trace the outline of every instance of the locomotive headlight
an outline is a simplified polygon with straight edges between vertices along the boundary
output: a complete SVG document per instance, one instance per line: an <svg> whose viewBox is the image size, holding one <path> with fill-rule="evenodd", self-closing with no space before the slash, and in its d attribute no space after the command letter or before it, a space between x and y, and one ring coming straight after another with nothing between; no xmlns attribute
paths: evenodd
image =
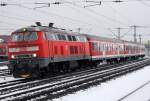
<svg viewBox="0 0 150 101"><path fill-rule="evenodd" d="M13 55L11 55L11 58L14 59L16 57Z"/></svg>
<svg viewBox="0 0 150 101"><path fill-rule="evenodd" d="M35 53L31 56L36 57L37 57L37 54Z"/></svg>

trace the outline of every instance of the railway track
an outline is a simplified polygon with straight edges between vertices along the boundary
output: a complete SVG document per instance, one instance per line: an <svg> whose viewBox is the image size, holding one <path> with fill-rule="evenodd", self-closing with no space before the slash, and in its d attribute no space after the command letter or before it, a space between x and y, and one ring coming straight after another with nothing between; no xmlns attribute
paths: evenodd
<svg viewBox="0 0 150 101"><path fill-rule="evenodd" d="M41 80L37 80L28 82L19 83L15 84L15 82L7 83L10 85L5 84L5 82L0 88L0 100L23 100L43 100L52 99L56 97L61 96L68 93L69 92L73 92L79 89L82 89L89 85L104 81L116 76L121 75L126 73L140 68L146 65L148 65L150 60L147 59L145 60L133 63L129 65L119 66L113 66L116 68L110 68L112 66L110 66L109 65L109 69L103 70L101 70L101 68L90 69L90 70L72 73L64 75L62 75L54 77ZM19 81L17 82L21 82L23 81ZM5 86L7 85L7 87Z"/></svg>
<svg viewBox="0 0 150 101"><path fill-rule="evenodd" d="M1 68L1 66L6 66L10 63L7 61L2 61L4 62L0 62L0 73L0 77L4 77L9 76L10 72L8 69L5 69Z"/></svg>
<svg viewBox="0 0 150 101"><path fill-rule="evenodd" d="M55 76L50 78L39 80L34 80L34 81L31 79L27 80L29 79L22 80L24 79L12 81L0 83L0 94L5 94L9 92L9 93L12 92L20 90L26 89L30 87L30 88L33 87L45 84L45 82L48 83L50 83L55 80L56 82L58 78L59 79L65 79L63 78L67 79L69 77L73 77L74 75L77 76L83 75L87 73L90 73L102 70L105 70L110 68L114 68L118 66L124 65L128 63L132 63L130 62L132 61L124 63L109 65L101 65L101 68L99 67L91 69L85 71L85 69L81 71L81 70L78 71L74 73L64 74L66 75ZM140 61L142 60L137 60Z"/></svg>
<svg viewBox="0 0 150 101"><path fill-rule="evenodd" d="M7 69L1 69L0 72L0 77L5 77L8 76L6 77L10 76L10 71Z"/></svg>
<svg viewBox="0 0 150 101"><path fill-rule="evenodd" d="M59 78L60 80L61 76L63 78L64 77L68 77L66 76L77 74L77 72L81 73L81 70L83 72L87 72L93 70L91 71L95 70L93 71L99 70L103 70L115 67L123 65L130 63L131 63L131 61L127 61L129 62L116 64L110 65L108 65L104 64L99 66L99 67L92 69L91 68L89 69L90 68L86 69L85 68L83 69L78 70L74 73L71 73L59 76L53 75L56 77L51 77L51 79L55 79ZM3 88L8 87L14 85L22 84L30 82L32 82L32 79L27 80L29 79L24 80L26 79L19 79L17 80L9 81L0 83L0 89ZM138 61L142 61L140 60L135 60L134 62ZM46 80L50 80L48 79L50 78L46 79Z"/></svg>

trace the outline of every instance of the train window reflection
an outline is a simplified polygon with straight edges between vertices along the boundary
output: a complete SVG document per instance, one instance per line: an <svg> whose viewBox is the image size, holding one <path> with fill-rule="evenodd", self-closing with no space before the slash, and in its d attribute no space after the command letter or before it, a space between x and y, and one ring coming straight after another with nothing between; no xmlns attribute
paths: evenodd
<svg viewBox="0 0 150 101"><path fill-rule="evenodd" d="M17 34L13 34L12 37L12 41L22 41L23 39L23 33L15 33Z"/></svg>
<svg viewBox="0 0 150 101"><path fill-rule="evenodd" d="M24 40L27 41L32 41L37 40L38 37L36 32L28 32L24 34Z"/></svg>

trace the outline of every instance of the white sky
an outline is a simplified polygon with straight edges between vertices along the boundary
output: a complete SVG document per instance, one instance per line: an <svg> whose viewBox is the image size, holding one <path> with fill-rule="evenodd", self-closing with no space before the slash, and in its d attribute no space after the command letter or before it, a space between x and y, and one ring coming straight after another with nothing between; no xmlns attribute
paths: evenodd
<svg viewBox="0 0 150 101"><path fill-rule="evenodd" d="M102 5L100 6L94 6L85 8L82 6L89 5L89 3L87 3L81 2L85 0L0 0L0 4L4 2L10 4L21 4L19 5L14 5L0 6L0 34L9 34L16 29L27 26L34 25L35 21L39 21L44 25L48 25L49 22L52 22L56 24L54 26L63 28L68 29L72 29L73 31L77 31L77 28L81 28L81 32L87 33L88 34L92 34L96 35L109 37L114 38L113 34L107 29L111 27L113 31L116 35L117 34L117 30L112 28L115 28L120 27L127 28L132 25L145 26L148 28L138 28L137 30L137 34L141 34L142 36L142 41L145 42L150 38L150 0L121 0L124 1L129 1L127 2L117 3L111 2L109 2L114 0L103 0ZM133 40L133 30L129 29L122 29L121 31L121 35L126 35L121 39L130 40L128 41ZM33 9L36 7L46 6L48 5L38 5L33 3L43 3L47 2L51 3L57 1L64 2L64 4L56 5L51 5L51 7L46 7ZM125 34L125 33L129 31L129 33ZM93 0L96 1L100 1L98 0ZM139 39L139 37L136 38ZM69 3L72 2L74 3ZM95 3L90 3L93 4Z"/></svg>

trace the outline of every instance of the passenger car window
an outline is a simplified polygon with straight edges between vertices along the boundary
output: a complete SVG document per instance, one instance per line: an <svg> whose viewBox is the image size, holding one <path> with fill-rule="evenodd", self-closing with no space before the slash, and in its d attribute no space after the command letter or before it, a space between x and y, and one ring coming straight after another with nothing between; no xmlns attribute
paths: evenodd
<svg viewBox="0 0 150 101"><path fill-rule="evenodd" d="M58 34L57 36L59 40L66 40L66 39L65 35Z"/></svg>
<svg viewBox="0 0 150 101"><path fill-rule="evenodd" d="M72 36L72 40L74 41L78 41L77 40L75 36Z"/></svg>
<svg viewBox="0 0 150 101"><path fill-rule="evenodd" d="M86 37L82 36L77 36L77 40L81 42L86 42L87 41Z"/></svg>
<svg viewBox="0 0 150 101"><path fill-rule="evenodd" d="M68 40L71 41L72 41L72 39L70 35L68 35Z"/></svg>

